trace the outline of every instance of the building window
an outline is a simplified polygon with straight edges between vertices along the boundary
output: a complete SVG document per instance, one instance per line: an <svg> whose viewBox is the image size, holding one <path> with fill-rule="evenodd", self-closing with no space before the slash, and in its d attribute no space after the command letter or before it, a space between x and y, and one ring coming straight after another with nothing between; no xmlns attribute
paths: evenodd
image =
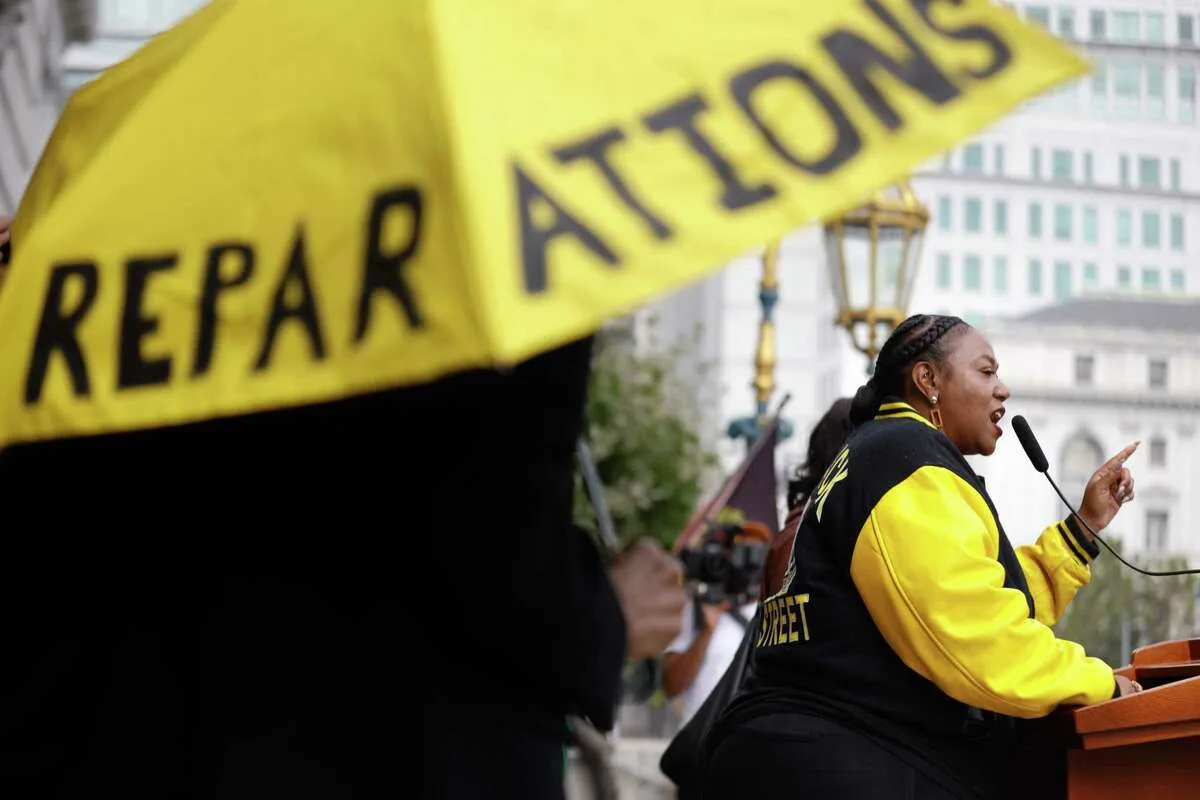
<svg viewBox="0 0 1200 800"><path fill-rule="evenodd" d="M1030 202L1028 209L1028 233L1031 238L1040 238L1042 235L1042 208L1040 203L1036 202Z"/></svg>
<svg viewBox="0 0 1200 800"><path fill-rule="evenodd" d="M1162 390L1166 389L1168 384L1168 364L1166 360L1162 359L1151 359L1148 365L1148 384L1150 389Z"/></svg>
<svg viewBox="0 0 1200 800"><path fill-rule="evenodd" d="M1175 157L1170 160L1170 189L1175 192L1181 192L1181 161Z"/></svg>
<svg viewBox="0 0 1200 800"><path fill-rule="evenodd" d="M1142 291L1149 293L1160 293L1162 288L1161 281L1161 274L1159 269L1155 267L1143 267L1141 277Z"/></svg>
<svg viewBox="0 0 1200 800"><path fill-rule="evenodd" d="M1090 13L1090 35L1093 40L1102 40L1106 38L1106 18L1104 10L1092 10Z"/></svg>
<svg viewBox="0 0 1200 800"><path fill-rule="evenodd" d="M1069 205L1061 204L1056 204L1054 208L1054 236L1056 240L1063 241L1070 241L1072 235L1073 219L1072 209Z"/></svg>
<svg viewBox="0 0 1200 800"><path fill-rule="evenodd" d="M1145 548L1148 553L1160 554L1167 551L1169 542L1169 533L1168 529L1169 521L1168 512L1161 510L1152 510L1146 512L1146 531Z"/></svg>
<svg viewBox="0 0 1200 800"><path fill-rule="evenodd" d="M1042 295L1042 265L1040 259L1030 259L1028 266L1028 294L1038 296Z"/></svg>
<svg viewBox="0 0 1200 800"><path fill-rule="evenodd" d="M970 233L979 233L982 229L982 202L977 198L967 198L964 203L964 229Z"/></svg>
<svg viewBox="0 0 1200 800"><path fill-rule="evenodd" d="M1123 246L1130 246L1132 243L1132 212L1128 209L1118 209L1117 214L1117 244Z"/></svg>
<svg viewBox="0 0 1200 800"><path fill-rule="evenodd" d="M994 259L993 274L993 289L996 294L1006 294L1008 290L1008 282L1007 259L1003 256L998 256Z"/></svg>
<svg viewBox="0 0 1200 800"><path fill-rule="evenodd" d="M1174 213L1170 215L1170 244L1172 250L1181 251L1185 250L1184 218L1182 214Z"/></svg>
<svg viewBox="0 0 1200 800"><path fill-rule="evenodd" d="M1072 293L1072 281L1071 266L1069 262L1063 261L1056 261L1054 265L1054 290L1055 298L1060 301L1068 299Z"/></svg>
<svg viewBox="0 0 1200 800"><path fill-rule="evenodd" d="M1165 84L1165 67L1161 64L1146 64L1146 96L1145 113L1148 118L1158 120L1165 118L1166 97Z"/></svg>
<svg viewBox="0 0 1200 800"><path fill-rule="evenodd" d="M1143 212L1142 217L1142 243L1145 248L1158 249L1161 245L1160 215L1156 212Z"/></svg>
<svg viewBox="0 0 1200 800"><path fill-rule="evenodd" d="M1196 40L1195 35L1195 19L1189 14L1179 14L1177 20L1177 37L1180 44L1194 44Z"/></svg>
<svg viewBox="0 0 1200 800"><path fill-rule="evenodd" d="M1092 290L1098 288L1099 280L1098 268L1095 262L1086 262L1083 267L1083 281L1085 289Z"/></svg>
<svg viewBox="0 0 1200 800"><path fill-rule="evenodd" d="M1093 164L1093 157L1092 152L1088 151L1083 154L1083 179L1085 183L1090 184L1094 183Z"/></svg>
<svg viewBox="0 0 1200 800"><path fill-rule="evenodd" d="M1093 355L1077 355L1075 358L1075 368L1074 372L1075 380L1075 384L1079 386L1092 386L1094 381L1094 372L1095 360Z"/></svg>
<svg viewBox="0 0 1200 800"><path fill-rule="evenodd" d="M1082 213L1083 223L1083 239L1086 244L1096 244L1098 241L1098 222L1097 211L1095 207L1085 206Z"/></svg>
<svg viewBox="0 0 1200 800"><path fill-rule="evenodd" d="M1196 118L1196 68L1191 65L1180 65L1178 69L1179 109L1179 121L1186 123L1194 123Z"/></svg>
<svg viewBox="0 0 1200 800"><path fill-rule="evenodd" d="M949 289L951 286L951 258L949 254L942 253L937 256L937 284L939 289Z"/></svg>
<svg viewBox="0 0 1200 800"><path fill-rule="evenodd" d="M1119 62L1114 65L1114 79L1113 83L1115 100L1114 109L1115 113L1122 116L1136 116L1140 111L1141 73L1140 67L1137 63L1125 62Z"/></svg>
<svg viewBox="0 0 1200 800"><path fill-rule="evenodd" d="M1145 41L1154 44L1162 44L1165 40L1165 29L1164 15L1159 12L1147 12L1145 19L1146 24Z"/></svg>
<svg viewBox="0 0 1200 800"><path fill-rule="evenodd" d="M1130 184L1130 160L1128 155L1119 155L1119 182L1122 187L1128 187Z"/></svg>
<svg viewBox="0 0 1200 800"><path fill-rule="evenodd" d="M981 174L984 168L983 159L983 146L978 143L967 144L963 149L963 171L966 173L977 174Z"/></svg>
<svg viewBox="0 0 1200 800"><path fill-rule="evenodd" d="M1159 158L1153 157L1140 157L1138 163L1139 184L1140 188L1160 188L1160 181L1161 163Z"/></svg>
<svg viewBox="0 0 1200 800"><path fill-rule="evenodd" d="M1131 288L1131 268L1126 265L1119 265L1117 269L1117 281L1118 287L1124 289Z"/></svg>
<svg viewBox="0 0 1200 800"><path fill-rule="evenodd" d="M1006 235L1008 230L1007 219L1007 201L1002 199L997 199L994 203L994 230L997 235Z"/></svg>
<svg viewBox="0 0 1200 800"><path fill-rule="evenodd" d="M938 199L938 222L939 230L949 232L952 227L952 207L951 198L947 196L940 196Z"/></svg>
<svg viewBox="0 0 1200 800"><path fill-rule="evenodd" d="M1050 15L1049 8L1045 6L1028 6L1026 9L1026 16L1027 20L1045 29L1049 30L1050 26Z"/></svg>
<svg viewBox="0 0 1200 800"><path fill-rule="evenodd" d="M1137 43L1140 39L1140 21L1138 12L1126 12L1118 11L1113 13L1113 32L1112 37L1114 41L1126 43Z"/></svg>
<svg viewBox="0 0 1200 800"><path fill-rule="evenodd" d="M1003 144L995 144L993 151L993 168L996 175L1003 175L1005 170L1005 150Z"/></svg>
<svg viewBox="0 0 1200 800"><path fill-rule="evenodd" d="M1056 181L1065 182L1071 182L1073 179L1073 153L1067 150L1056 149L1052 151L1052 179Z"/></svg>
<svg viewBox="0 0 1200 800"><path fill-rule="evenodd" d="M1107 113L1108 107L1108 75L1106 62L1097 58L1093 63L1093 71L1091 79L1092 109L1101 114Z"/></svg>
<svg viewBox="0 0 1200 800"><path fill-rule="evenodd" d="M1031 151L1031 176L1035 179L1041 179L1042 175L1042 168L1041 159L1042 153L1040 147L1034 147Z"/></svg>
<svg viewBox="0 0 1200 800"><path fill-rule="evenodd" d="M1170 279L1170 287L1173 292L1182 293L1186 291L1185 271L1181 269L1172 269Z"/></svg>
<svg viewBox="0 0 1200 800"><path fill-rule="evenodd" d="M964 257L964 263L963 286L964 290L976 292L981 291L982 287L982 269L980 257L975 255L968 255Z"/></svg>
<svg viewBox="0 0 1200 800"><path fill-rule="evenodd" d="M1156 467L1166 467L1166 453L1167 445L1166 440L1159 436L1155 436L1150 442L1149 455L1150 465Z"/></svg>
<svg viewBox="0 0 1200 800"><path fill-rule="evenodd" d="M1073 8L1065 7L1060 7L1058 11L1058 24L1057 28L1059 36L1071 39L1075 39L1075 21Z"/></svg>

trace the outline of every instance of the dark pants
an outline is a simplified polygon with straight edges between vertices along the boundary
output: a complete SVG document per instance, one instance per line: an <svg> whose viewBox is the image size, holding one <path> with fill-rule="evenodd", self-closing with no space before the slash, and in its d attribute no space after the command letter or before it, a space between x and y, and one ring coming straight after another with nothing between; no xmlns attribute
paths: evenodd
<svg viewBox="0 0 1200 800"><path fill-rule="evenodd" d="M743 723L729 732L710 755L704 792L704 800L773 800L778 797L811 800L955 800L958 795L942 787L887 750L854 731L819 717L796 714L773 714Z"/></svg>

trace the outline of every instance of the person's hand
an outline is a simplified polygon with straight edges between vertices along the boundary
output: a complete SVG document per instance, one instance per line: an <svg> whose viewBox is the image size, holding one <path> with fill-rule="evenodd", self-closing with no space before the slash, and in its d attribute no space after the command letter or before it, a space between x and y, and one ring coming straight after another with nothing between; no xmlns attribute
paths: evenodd
<svg viewBox="0 0 1200 800"><path fill-rule="evenodd" d="M1130 472L1123 464L1137 449L1139 442L1133 442L1096 470L1086 487L1079 511L1080 516L1097 534L1109 525L1122 505L1132 500L1134 496L1134 482Z"/></svg>
<svg viewBox="0 0 1200 800"><path fill-rule="evenodd" d="M1125 697L1143 691L1143 687L1137 682L1118 674L1115 677L1119 692L1119 697Z"/></svg>
<svg viewBox="0 0 1200 800"><path fill-rule="evenodd" d="M663 550L659 543L649 540L640 540L618 556L611 567L610 574L626 622L627 658L637 660L658 657L678 635L682 627L683 611L689 600L683 585L683 570L679 562Z"/></svg>
<svg viewBox="0 0 1200 800"><path fill-rule="evenodd" d="M727 600L722 602L713 604L705 604L702 608L705 630L709 632L713 631L720 620L721 616L731 609L731 605Z"/></svg>

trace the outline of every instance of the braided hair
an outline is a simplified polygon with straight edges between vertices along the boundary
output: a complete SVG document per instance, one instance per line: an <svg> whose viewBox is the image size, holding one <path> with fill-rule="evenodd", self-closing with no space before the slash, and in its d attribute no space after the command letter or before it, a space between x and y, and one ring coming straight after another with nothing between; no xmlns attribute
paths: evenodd
<svg viewBox="0 0 1200 800"><path fill-rule="evenodd" d="M871 379L857 390L850 409L851 420L856 427L874 418L885 397L902 397L905 387L905 375L917 360L926 360L938 364L944 363L949 353L947 334L956 329L966 330L970 326L959 317L935 315L913 315L902 322L893 332L881 348Z"/></svg>

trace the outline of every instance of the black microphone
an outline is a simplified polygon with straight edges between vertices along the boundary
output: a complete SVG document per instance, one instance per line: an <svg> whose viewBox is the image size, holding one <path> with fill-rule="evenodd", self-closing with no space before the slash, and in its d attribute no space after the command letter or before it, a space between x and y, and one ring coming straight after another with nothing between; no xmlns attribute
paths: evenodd
<svg viewBox="0 0 1200 800"><path fill-rule="evenodd" d="M1097 534L1070 504L1048 472L1049 463L1044 453L1025 418L1019 415L1013 418L1011 426L1035 470L1045 475L1051 486L1075 519L1102 545L1121 563L1142 574L1153 576L1175 576L1193 574L1200 574L1200 569L1189 569L1159 572L1144 570L1128 562L1118 554L1104 541Z"/></svg>

